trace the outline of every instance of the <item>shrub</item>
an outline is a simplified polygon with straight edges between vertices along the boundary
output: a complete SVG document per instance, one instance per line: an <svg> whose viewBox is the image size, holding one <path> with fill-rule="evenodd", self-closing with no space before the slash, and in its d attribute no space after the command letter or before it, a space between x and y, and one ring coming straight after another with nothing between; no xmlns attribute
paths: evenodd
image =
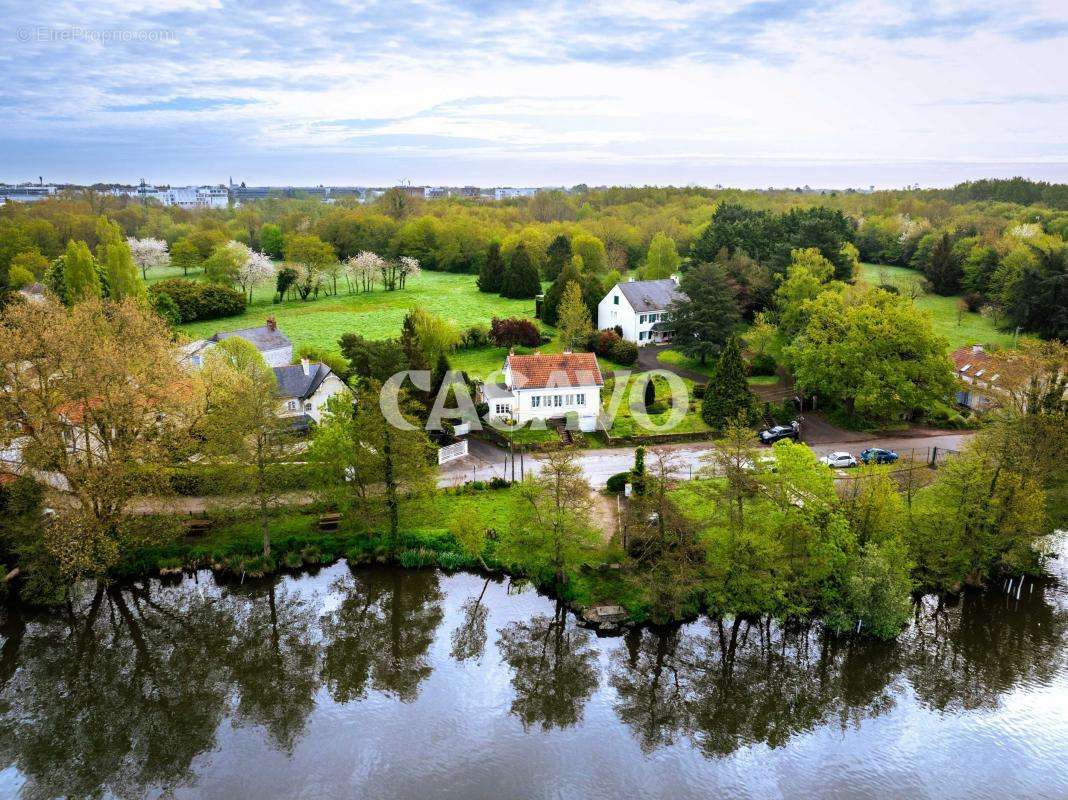
<svg viewBox="0 0 1068 800"><path fill-rule="evenodd" d="M747 362L747 374L752 375L775 375L777 366L775 359L767 353L755 355Z"/></svg>
<svg viewBox="0 0 1068 800"><path fill-rule="evenodd" d="M486 347L490 342L490 338L489 331L485 327L476 325L468 328L463 332L459 346L463 349L476 349Z"/></svg>
<svg viewBox="0 0 1068 800"><path fill-rule="evenodd" d="M596 331L591 334L587 343L587 349L602 357L611 358L614 350L621 338L614 330L603 330Z"/></svg>
<svg viewBox="0 0 1068 800"><path fill-rule="evenodd" d="M629 471L615 474L609 477L606 483L606 487L609 492L617 494L624 491L626 484L632 480L632 473Z"/></svg>
<svg viewBox="0 0 1068 800"><path fill-rule="evenodd" d="M611 355L611 359L620 364L626 366L632 365L637 362L638 353L638 349L635 343L622 339L614 345Z"/></svg>
<svg viewBox="0 0 1068 800"><path fill-rule="evenodd" d="M508 480L495 476L489 481L489 489L503 489L508 488L511 484Z"/></svg>
<svg viewBox="0 0 1068 800"><path fill-rule="evenodd" d="M172 278L159 281L148 288L155 303L155 297L161 294L169 295L176 304L182 321L189 322L197 320L200 306L199 295L200 283L195 281L181 278Z"/></svg>
<svg viewBox="0 0 1068 800"><path fill-rule="evenodd" d="M180 278L173 278L160 281L152 285L149 290L154 305L159 302L158 298L162 295L168 295L176 306L182 322L216 319L241 314L245 310L246 300L243 292L230 287L211 284Z"/></svg>
<svg viewBox="0 0 1068 800"><path fill-rule="evenodd" d="M978 312L982 306L984 298L980 293L973 291L965 293L962 298L969 312Z"/></svg>
<svg viewBox="0 0 1068 800"><path fill-rule="evenodd" d="M182 321L179 307L172 297L165 292L160 292L153 295L153 304L156 314L170 326L174 326L178 324Z"/></svg>
<svg viewBox="0 0 1068 800"><path fill-rule="evenodd" d="M879 284L879 288L889 293L897 295L900 294L900 288L894 284L885 283Z"/></svg>
<svg viewBox="0 0 1068 800"><path fill-rule="evenodd" d="M532 320L520 318L510 318L502 319L494 317L491 322L489 337L495 346L506 347L517 345L532 347L538 346L540 342L540 334L536 324Z"/></svg>
<svg viewBox="0 0 1068 800"><path fill-rule="evenodd" d="M242 291L226 286L215 284L201 284L199 299L200 307L198 319L207 320L233 316L243 313L246 306L246 299Z"/></svg>

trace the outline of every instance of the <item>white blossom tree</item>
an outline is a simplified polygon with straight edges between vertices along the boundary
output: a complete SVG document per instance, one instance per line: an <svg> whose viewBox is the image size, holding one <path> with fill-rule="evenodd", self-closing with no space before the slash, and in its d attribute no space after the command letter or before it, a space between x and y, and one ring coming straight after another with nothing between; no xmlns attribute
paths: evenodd
<svg viewBox="0 0 1068 800"><path fill-rule="evenodd" d="M412 257L406 256L401 256L399 260L398 272L399 284L399 288L404 289L408 277L420 273L420 265L418 260Z"/></svg>
<svg viewBox="0 0 1068 800"><path fill-rule="evenodd" d="M165 267L170 265L170 256L166 242L160 239L150 238L139 239L134 237L128 237L127 242L130 248L133 259L142 272L143 279L147 281L147 270Z"/></svg>
<svg viewBox="0 0 1068 800"><path fill-rule="evenodd" d="M372 291L385 263L381 257L371 251L363 251L345 261L345 276L360 292Z"/></svg>
<svg viewBox="0 0 1068 800"><path fill-rule="evenodd" d="M234 242L244 248L242 264L237 281L247 293L251 303L254 286L275 280L277 270L273 261L264 253L253 250L242 244Z"/></svg>

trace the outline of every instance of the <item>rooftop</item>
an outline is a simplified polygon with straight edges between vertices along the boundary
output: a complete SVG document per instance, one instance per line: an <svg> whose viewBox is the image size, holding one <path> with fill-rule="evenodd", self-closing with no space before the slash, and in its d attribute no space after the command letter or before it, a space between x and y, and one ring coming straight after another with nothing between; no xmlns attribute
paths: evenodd
<svg viewBox="0 0 1068 800"><path fill-rule="evenodd" d="M306 373L303 364L299 364L273 368L277 380L278 388L277 393L279 397L288 398L306 399L314 393L331 372L330 368L324 364L316 362L310 362Z"/></svg>
<svg viewBox="0 0 1068 800"><path fill-rule="evenodd" d="M618 287L631 305L635 312L647 312L667 309L672 303L686 299L686 295L680 291L678 285L673 278L653 280L621 282Z"/></svg>
<svg viewBox="0 0 1068 800"><path fill-rule="evenodd" d="M216 333L211 337L210 341L219 342L229 338L238 337L251 342L259 351L264 352L291 346L291 341L269 320L265 325L256 327Z"/></svg>
<svg viewBox="0 0 1068 800"><path fill-rule="evenodd" d="M594 353L576 353L542 354L537 353L530 355L509 355L506 361L506 367L510 370L513 387L521 389L557 388L594 385L601 386L604 382Z"/></svg>

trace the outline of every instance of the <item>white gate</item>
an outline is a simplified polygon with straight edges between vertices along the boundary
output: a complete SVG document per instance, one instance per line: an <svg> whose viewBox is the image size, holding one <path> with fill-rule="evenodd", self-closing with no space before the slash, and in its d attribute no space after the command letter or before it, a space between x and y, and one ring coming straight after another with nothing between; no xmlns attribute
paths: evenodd
<svg viewBox="0 0 1068 800"><path fill-rule="evenodd" d="M438 454L439 465L443 464L449 461L464 457L468 454L468 440L463 440L439 449Z"/></svg>

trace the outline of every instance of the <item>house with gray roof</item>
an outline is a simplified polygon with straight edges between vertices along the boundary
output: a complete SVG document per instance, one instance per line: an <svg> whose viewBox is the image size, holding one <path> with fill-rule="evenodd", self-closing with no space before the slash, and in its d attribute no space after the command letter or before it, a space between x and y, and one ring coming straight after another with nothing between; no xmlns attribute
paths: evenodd
<svg viewBox="0 0 1068 800"><path fill-rule="evenodd" d="M195 367L202 367L203 357L207 350L223 340L236 337L244 339L254 345L261 354L268 366L278 367L290 364L293 359L293 349L291 340L278 329L276 321L273 317L268 317L263 326L216 333L209 338L190 342L181 346L181 361Z"/></svg>
<svg viewBox="0 0 1068 800"><path fill-rule="evenodd" d="M685 294L680 290L678 277L674 275L665 279L638 281L632 279L626 282L616 284L600 302L598 308L598 329L620 328L624 339L634 342L640 346L671 340L670 308L673 303L686 299Z"/></svg>
<svg viewBox="0 0 1068 800"><path fill-rule="evenodd" d="M313 424L320 424L328 399L340 393L351 393L349 387L325 364L302 359L299 363L273 367L277 382L277 393L280 401L279 416L285 419L291 419L294 430L306 430Z"/></svg>

